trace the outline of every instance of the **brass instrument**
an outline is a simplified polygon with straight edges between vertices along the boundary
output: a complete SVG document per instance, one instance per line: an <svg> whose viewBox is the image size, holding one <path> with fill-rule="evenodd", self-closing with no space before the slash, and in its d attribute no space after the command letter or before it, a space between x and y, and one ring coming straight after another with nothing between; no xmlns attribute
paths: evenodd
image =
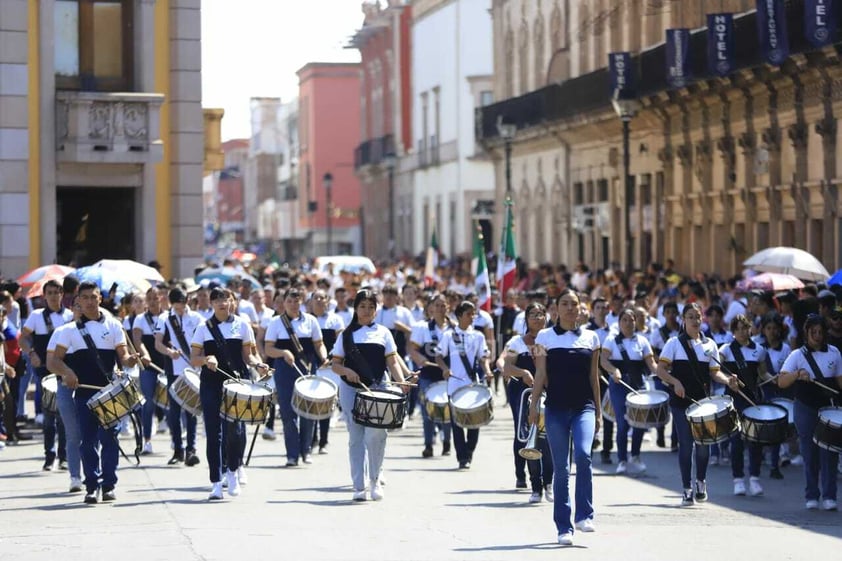
<svg viewBox="0 0 842 561"><path fill-rule="evenodd" d="M518 418L516 439L526 445L517 453L523 458L529 460L538 460L542 458L542 452L538 449L536 444L539 433L544 435L545 427L545 394L541 395L539 406L539 415L537 423L529 425L528 420L528 414L531 403L531 398L532 388L526 388L521 395L520 403L518 411Z"/></svg>

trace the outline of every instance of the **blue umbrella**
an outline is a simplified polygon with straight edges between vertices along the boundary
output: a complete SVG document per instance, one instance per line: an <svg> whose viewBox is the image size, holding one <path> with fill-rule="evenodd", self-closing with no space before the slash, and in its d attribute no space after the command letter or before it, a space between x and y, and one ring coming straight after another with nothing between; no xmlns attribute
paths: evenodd
<svg viewBox="0 0 842 561"><path fill-rule="evenodd" d="M254 277L243 271L230 267L224 267L220 268L209 268L202 271L196 278L197 283L203 284L207 285L208 282L216 282L223 286L227 284L232 279L236 277L243 281L247 281L251 283L254 288L260 288L261 284Z"/></svg>
<svg viewBox="0 0 842 561"><path fill-rule="evenodd" d="M836 284L838 284L842 285L842 269L840 269L833 274L827 282L828 286Z"/></svg>
<svg viewBox="0 0 842 561"><path fill-rule="evenodd" d="M105 296L115 283L117 286L117 297L121 300L127 293L145 293L151 286L147 280L135 278L128 278L114 270L95 266L87 266L77 269L77 270L70 274L81 281L95 282Z"/></svg>

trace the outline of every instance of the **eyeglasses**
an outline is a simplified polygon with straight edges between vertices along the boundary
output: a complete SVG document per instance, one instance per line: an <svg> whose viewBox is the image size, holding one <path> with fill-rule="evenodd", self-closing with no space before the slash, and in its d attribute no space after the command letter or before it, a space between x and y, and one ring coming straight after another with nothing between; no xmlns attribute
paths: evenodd
<svg viewBox="0 0 842 561"><path fill-rule="evenodd" d="M547 314L543 312L534 312L529 314L528 318L531 319L541 319L545 318Z"/></svg>

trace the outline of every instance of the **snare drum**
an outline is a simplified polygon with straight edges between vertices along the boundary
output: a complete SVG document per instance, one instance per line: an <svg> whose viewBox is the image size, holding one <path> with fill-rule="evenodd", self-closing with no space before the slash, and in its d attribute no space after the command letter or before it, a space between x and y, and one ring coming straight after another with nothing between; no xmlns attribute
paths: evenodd
<svg viewBox="0 0 842 561"><path fill-rule="evenodd" d="M734 407L732 398L728 396L716 396L700 400L698 404L694 404L687 408L685 415L688 421L694 441L701 445L711 445L727 440L734 434L740 431L739 415Z"/></svg>
<svg viewBox="0 0 842 561"><path fill-rule="evenodd" d="M321 420L330 418L336 407L338 392L338 387L333 381L319 376L302 376L295 381L291 403L292 409L301 417L313 420Z"/></svg>
<svg viewBox="0 0 842 561"><path fill-rule="evenodd" d="M157 377L157 381L155 391L153 396L153 400L156 406L160 407L165 410L169 409L169 405L168 382L166 374L159 374Z"/></svg>
<svg viewBox="0 0 842 561"><path fill-rule="evenodd" d="M641 391L636 394L630 392L626 397L626 413L625 417L629 425L634 428L642 429L659 428L664 426L670 421L669 394L658 390Z"/></svg>
<svg viewBox="0 0 842 561"><path fill-rule="evenodd" d="M202 416L202 411L200 393L200 374L192 369L185 369L183 373L175 378L175 380L169 389L170 397L177 403L187 412L195 416Z"/></svg>
<svg viewBox="0 0 842 561"><path fill-rule="evenodd" d="M779 444L787 440L789 423L788 412L784 407L771 403L767 403L745 408L742 413L742 433L747 441L765 445L774 445Z"/></svg>
<svg viewBox="0 0 842 561"><path fill-rule="evenodd" d="M52 414L56 414L58 412L57 401L57 394L59 381L57 376L54 374L49 374L41 380L42 391L41 400L41 405L43 410Z"/></svg>
<svg viewBox="0 0 842 561"><path fill-rule="evenodd" d="M467 429L476 429L488 424L494 419L492 402L493 394L487 385L474 383L460 388L454 392L451 398L451 404L453 419L457 426Z"/></svg>
<svg viewBox="0 0 842 561"><path fill-rule="evenodd" d="M609 391L606 391L602 399L602 418L614 424L616 417L612 402L610 401Z"/></svg>
<svg viewBox="0 0 842 561"><path fill-rule="evenodd" d="M143 405L144 399L141 393L129 378L120 378L101 389L88 400L86 404L103 428L110 429L117 426L121 420Z"/></svg>
<svg viewBox="0 0 842 561"><path fill-rule="evenodd" d="M842 407L826 407L819 409L818 415L818 422L814 431L813 440L818 446L831 452L842 453Z"/></svg>
<svg viewBox="0 0 842 561"><path fill-rule="evenodd" d="M262 423L267 419L270 409L273 405L272 400L272 390L263 384L250 382L245 380L233 380L229 379L223 383L222 392L222 400L220 410L220 415L223 419L234 422L244 422L250 424L257 424Z"/></svg>
<svg viewBox="0 0 842 561"><path fill-rule="evenodd" d="M797 437L797 431L794 419L794 401L790 399L781 397L771 398L770 403L783 407L788 411L788 420L787 439L791 439Z"/></svg>
<svg viewBox="0 0 842 561"><path fill-rule="evenodd" d="M358 391L355 396L352 414L353 420L358 424L373 428L392 429L402 427L407 408L407 400L403 394L382 390Z"/></svg>
<svg viewBox="0 0 842 561"><path fill-rule="evenodd" d="M449 397L447 391L447 381L439 381L429 385L423 395L424 403L424 407L430 420L434 422L445 423L450 423L450 418Z"/></svg>

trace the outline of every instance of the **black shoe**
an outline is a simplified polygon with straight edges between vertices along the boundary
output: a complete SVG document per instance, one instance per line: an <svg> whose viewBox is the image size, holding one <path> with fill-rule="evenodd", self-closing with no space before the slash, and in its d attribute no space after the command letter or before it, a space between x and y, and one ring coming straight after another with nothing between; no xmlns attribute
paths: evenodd
<svg viewBox="0 0 842 561"><path fill-rule="evenodd" d="M515 484L516 489L527 489L528 487L527 483L525 479L517 479L516 482L516 486Z"/></svg>
<svg viewBox="0 0 842 561"><path fill-rule="evenodd" d="M770 471L770 478L773 479L780 480L784 479L784 477L782 473L778 467L773 467Z"/></svg>
<svg viewBox="0 0 842 561"><path fill-rule="evenodd" d="M104 502L111 502L116 501L116 496L114 488L109 489L103 489L102 500Z"/></svg>
<svg viewBox="0 0 842 561"><path fill-rule="evenodd" d="M422 452L422 457L425 458L429 458L433 456L434 455L433 448L430 446L426 446Z"/></svg>
<svg viewBox="0 0 842 561"><path fill-rule="evenodd" d="M602 462L604 465L608 465L612 464L612 461L610 452L602 452L601 455Z"/></svg>
<svg viewBox="0 0 842 561"><path fill-rule="evenodd" d="M442 456L449 456L451 452L451 442L449 441L444 441L443 443L442 452Z"/></svg>
<svg viewBox="0 0 842 561"><path fill-rule="evenodd" d="M175 465L185 462L185 456L183 450L176 450L173 455L171 459L168 461L168 465Z"/></svg>
<svg viewBox="0 0 842 561"><path fill-rule="evenodd" d="M464 469L470 469L472 461L465 461L464 464Z"/></svg>
<svg viewBox="0 0 842 561"><path fill-rule="evenodd" d="M458 465L458 469L461 470L466 470L470 468L470 462L468 461L460 461Z"/></svg>
<svg viewBox="0 0 842 561"><path fill-rule="evenodd" d="M49 457L45 459L45 462L42 468L43 471L47 471L48 472L53 470L54 468L55 462L55 458L49 458Z"/></svg>
<svg viewBox="0 0 842 561"><path fill-rule="evenodd" d="M59 463L59 470L66 471L68 470L67 460L60 460Z"/></svg>
<svg viewBox="0 0 842 561"><path fill-rule="evenodd" d="M94 492L87 492L84 498L84 503L87 504L97 504L98 502L97 491L92 491Z"/></svg>
<svg viewBox="0 0 842 561"><path fill-rule="evenodd" d="M198 465L200 462L200 458L196 455L195 451L188 449L186 453L185 459L184 461L186 466L191 467Z"/></svg>
<svg viewBox="0 0 842 561"><path fill-rule="evenodd" d="M592 444L592 451L593 451L597 449L601 446L601 442L599 438L597 437L595 437Z"/></svg>
<svg viewBox="0 0 842 561"><path fill-rule="evenodd" d="M665 437L662 435L658 435L656 442L656 446L659 448L665 448L666 446L665 441Z"/></svg>
<svg viewBox="0 0 842 561"><path fill-rule="evenodd" d="M29 434L24 434L19 432L15 434L15 439L18 441L28 441L33 440L33 436Z"/></svg>

